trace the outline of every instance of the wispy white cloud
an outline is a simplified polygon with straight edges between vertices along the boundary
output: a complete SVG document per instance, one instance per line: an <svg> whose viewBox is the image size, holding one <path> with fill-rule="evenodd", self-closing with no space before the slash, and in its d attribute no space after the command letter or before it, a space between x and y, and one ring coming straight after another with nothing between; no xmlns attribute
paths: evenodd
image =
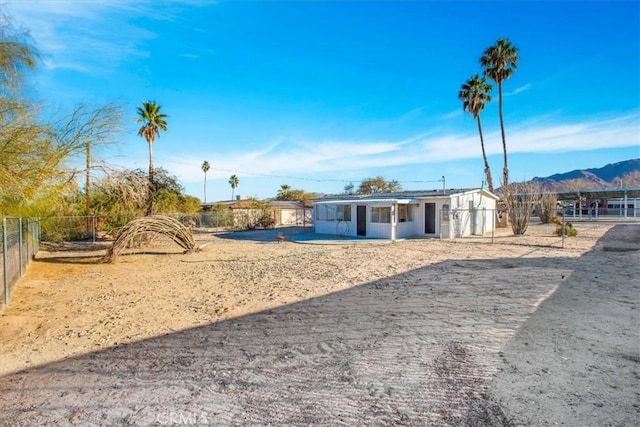
<svg viewBox="0 0 640 427"><path fill-rule="evenodd" d="M521 86L510 92L506 93L505 92L505 96L510 96L518 94L526 91L530 89L533 86L530 84L526 84L522 86Z"/></svg>
<svg viewBox="0 0 640 427"><path fill-rule="evenodd" d="M226 159L220 171L215 168L209 173L212 178L229 176L229 171L242 171L245 175L256 174L304 176L318 174L341 176L353 170L382 170L386 168L432 164L480 157L480 148L477 134L445 134L424 133L396 141L370 141L366 140L346 141L279 138L261 150L248 152L206 153L205 157ZM553 124L546 119L524 123L507 130L507 141L509 153L543 153L593 150L597 149L634 146L640 144L640 113L634 112L627 115L610 118L595 118L584 122ZM172 170L185 182L199 181L202 177L199 168L202 157L168 157L160 161L172 165ZM502 147L499 130L485 135L485 144L488 155L502 154Z"/></svg>
<svg viewBox="0 0 640 427"><path fill-rule="evenodd" d="M212 49L197 49L195 50L191 50L182 54L182 57L189 59L200 59L200 58L209 56L214 55L218 52Z"/></svg>
<svg viewBox="0 0 640 427"><path fill-rule="evenodd" d="M439 117L443 120L450 120L461 116L464 112L462 108L457 109L444 114Z"/></svg>
<svg viewBox="0 0 640 427"><path fill-rule="evenodd" d="M418 117L422 114L426 107L417 107L403 114L399 120L399 121L403 122L404 121L413 119Z"/></svg>
<svg viewBox="0 0 640 427"><path fill-rule="evenodd" d="M86 73L109 74L121 63L147 57L149 54L144 47L146 42L156 37L153 32L134 24L134 18L143 17L147 19L164 20L175 20L179 13L179 6L183 4L198 4L188 0L183 0L161 3L146 1L133 2L121 0L67 1L63 0L51 1L20 1L10 0L5 3L7 13L28 29L44 56L44 66L50 70L64 68Z"/></svg>
<svg viewBox="0 0 640 427"><path fill-rule="evenodd" d="M90 69L86 66L80 63L70 62L72 63L59 62L61 61L56 62L46 57L43 59L43 63L46 68L52 70L60 69L64 69L71 70L84 73L89 73Z"/></svg>

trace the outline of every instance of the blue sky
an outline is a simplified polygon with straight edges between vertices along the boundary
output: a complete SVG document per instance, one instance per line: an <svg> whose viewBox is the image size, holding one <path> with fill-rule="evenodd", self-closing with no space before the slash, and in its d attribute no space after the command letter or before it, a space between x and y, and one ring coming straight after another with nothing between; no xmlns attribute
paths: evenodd
<svg viewBox="0 0 640 427"><path fill-rule="evenodd" d="M479 55L499 37L507 37L519 50L518 71L504 85L504 114L511 180L522 180L640 157L640 4L636 1L450 2L316 1L103 1L21 0L1 3L2 11L29 30L44 57L40 69L29 78L36 96L63 109L80 102L95 104L116 101L124 107L126 128L120 143L100 153L103 160L120 166L148 168L147 143L136 135L135 110L142 100L155 100L168 116L169 130L154 143L154 164L177 176L190 194L203 198L202 161L209 161L207 201L230 199L229 175L239 175L238 195L273 197L282 183L311 192L338 193L349 183L378 175L400 181L405 190L441 188L444 175L447 188L479 187L484 178L479 139L475 120L463 111L457 95L462 83L480 70ZM495 183L499 182L502 164L496 89L482 117L486 143Z"/></svg>

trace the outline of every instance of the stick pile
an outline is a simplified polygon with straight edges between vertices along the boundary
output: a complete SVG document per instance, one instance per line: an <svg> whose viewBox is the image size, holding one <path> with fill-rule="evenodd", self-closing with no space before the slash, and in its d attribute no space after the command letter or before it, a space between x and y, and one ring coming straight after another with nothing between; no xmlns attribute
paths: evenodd
<svg viewBox="0 0 640 427"><path fill-rule="evenodd" d="M191 230L175 219L170 217L158 215L143 217L132 220L128 224L121 228L117 234L114 242L102 259L103 262L110 263L114 262L119 253L124 249L133 246L136 239L143 237L148 233L157 233L166 236L185 249L185 253L190 253L196 250L195 242Z"/></svg>

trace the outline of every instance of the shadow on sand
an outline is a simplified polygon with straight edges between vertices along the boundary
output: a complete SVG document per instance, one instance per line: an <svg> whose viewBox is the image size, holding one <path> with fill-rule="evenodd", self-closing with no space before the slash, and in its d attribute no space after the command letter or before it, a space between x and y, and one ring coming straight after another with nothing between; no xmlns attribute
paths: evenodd
<svg viewBox="0 0 640 427"><path fill-rule="evenodd" d="M288 227L281 227L269 229L252 230L244 231L237 231L217 233L214 236L224 239L237 240L246 240L260 242L277 242L277 235L282 235L286 241L290 241L292 236L303 234L312 233L313 231L313 227L293 226Z"/></svg>
<svg viewBox="0 0 640 427"><path fill-rule="evenodd" d="M594 263L593 252L578 258L542 258L447 261L324 296L241 317L197 327L62 360L0 377L0 411L4 425L87 424L100 425L126 424L143 425L190 424L385 425L408 425L511 424L501 407L484 405L482 411L477 409L498 368L504 366L500 355L522 325L537 314L537 306L556 290L579 285L583 278L576 274L582 263Z"/></svg>

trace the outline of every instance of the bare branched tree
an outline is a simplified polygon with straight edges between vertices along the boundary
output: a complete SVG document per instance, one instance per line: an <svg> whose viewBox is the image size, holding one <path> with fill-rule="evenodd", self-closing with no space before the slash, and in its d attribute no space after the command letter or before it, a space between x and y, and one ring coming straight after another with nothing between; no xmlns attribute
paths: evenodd
<svg viewBox="0 0 640 427"><path fill-rule="evenodd" d="M556 194L548 192L543 190L540 198L539 205L537 209L538 216L543 224L547 224L551 223L553 219L557 216L557 207L558 199Z"/></svg>
<svg viewBox="0 0 640 427"><path fill-rule="evenodd" d="M538 183L532 182L524 182L522 183L512 183L501 188L501 194L502 200L507 209L508 217L514 235L524 235L527 229L534 210L540 198L540 187Z"/></svg>

